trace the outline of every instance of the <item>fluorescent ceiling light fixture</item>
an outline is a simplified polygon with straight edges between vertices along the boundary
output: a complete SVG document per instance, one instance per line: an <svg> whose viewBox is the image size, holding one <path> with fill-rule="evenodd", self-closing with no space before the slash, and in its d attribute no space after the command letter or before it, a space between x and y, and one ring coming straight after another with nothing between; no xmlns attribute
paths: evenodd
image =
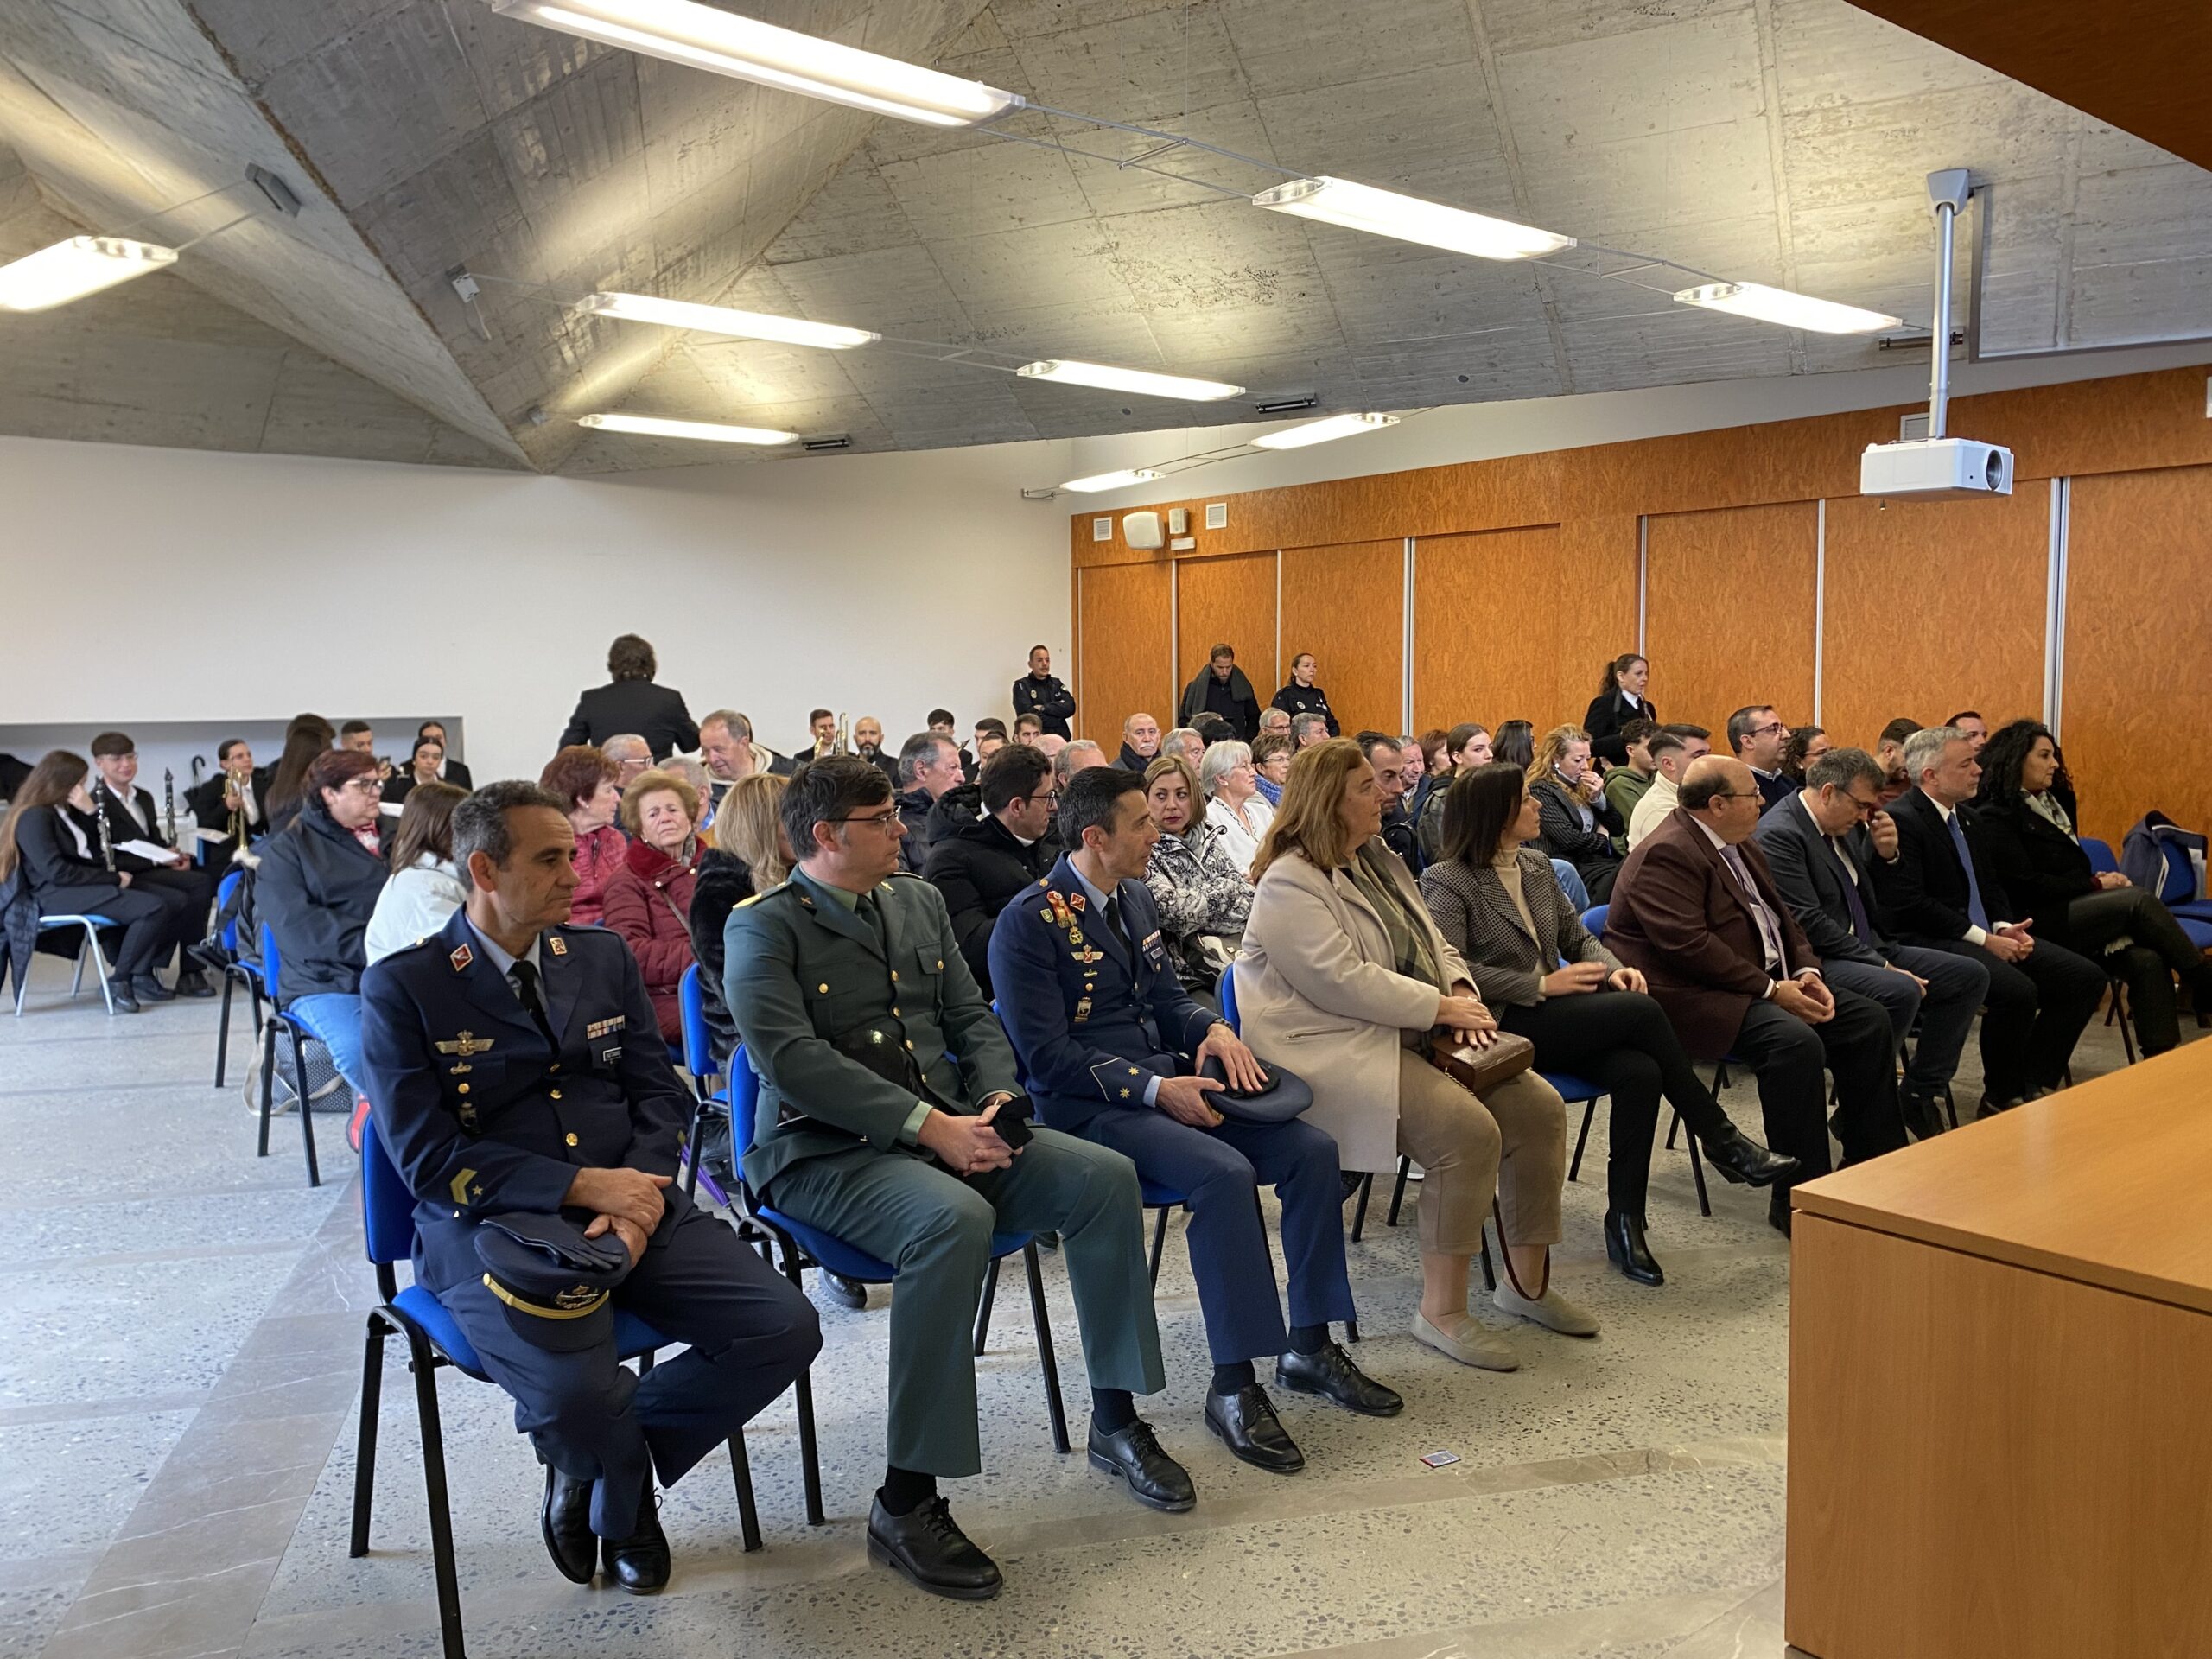
<svg viewBox="0 0 2212 1659"><path fill-rule="evenodd" d="M1217 401L1243 394L1245 387L1216 381L1135 370L1071 359L1046 359L1026 364L1014 372L1024 377L1192 401Z"/></svg>
<svg viewBox="0 0 2212 1659"><path fill-rule="evenodd" d="M1493 260L1529 259L1575 247L1573 238L1325 175L1278 185L1252 198L1255 207L1402 240L1427 245Z"/></svg>
<svg viewBox="0 0 2212 1659"><path fill-rule="evenodd" d="M1306 423L1252 439L1251 443L1256 447L1277 450L1299 448L1398 424L1398 416L1382 413L1366 412L1344 414Z"/></svg>
<svg viewBox="0 0 2212 1659"><path fill-rule="evenodd" d="M765 446L785 445L797 441L797 433L735 425L612 413L588 415L579 417L578 424L589 428L650 435Z"/></svg>
<svg viewBox="0 0 2212 1659"><path fill-rule="evenodd" d="M882 55L760 22L688 0L491 0L494 11L612 46L881 115L944 127L975 125L1025 104L1018 95Z"/></svg>
<svg viewBox="0 0 2212 1659"><path fill-rule="evenodd" d="M1156 469L1128 468L1066 481L1059 487L1075 493L1096 493L1157 480L1164 474Z"/></svg>
<svg viewBox="0 0 2212 1659"><path fill-rule="evenodd" d="M880 340L880 334L861 329L732 308L619 292L600 292L590 295L575 308L579 312L660 325L673 328L836 350L849 349Z"/></svg>
<svg viewBox="0 0 2212 1659"><path fill-rule="evenodd" d="M1796 329L1828 334L1871 334L1901 326L1901 320L1895 316L1757 283L1716 283L1687 289L1673 295L1677 302L1773 323Z"/></svg>
<svg viewBox="0 0 2212 1659"><path fill-rule="evenodd" d="M156 244L79 235L0 266L0 310L30 312L53 308L174 264L178 256L175 251Z"/></svg>

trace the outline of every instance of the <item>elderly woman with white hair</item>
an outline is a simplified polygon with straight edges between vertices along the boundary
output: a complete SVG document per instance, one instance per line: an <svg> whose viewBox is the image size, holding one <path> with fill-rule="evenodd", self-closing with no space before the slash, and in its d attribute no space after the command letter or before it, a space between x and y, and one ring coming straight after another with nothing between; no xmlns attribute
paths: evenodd
<svg viewBox="0 0 2212 1659"><path fill-rule="evenodd" d="M1221 847L1239 869L1249 871L1265 831L1274 818L1274 808L1260 792L1250 746L1242 741L1225 741L1207 747L1198 767L1202 791L1208 800L1205 820L1218 832Z"/></svg>

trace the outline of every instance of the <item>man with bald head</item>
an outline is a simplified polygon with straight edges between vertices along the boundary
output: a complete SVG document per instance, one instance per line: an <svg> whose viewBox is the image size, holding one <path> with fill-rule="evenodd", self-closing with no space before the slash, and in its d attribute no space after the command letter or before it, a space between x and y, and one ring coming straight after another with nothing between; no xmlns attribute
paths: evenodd
<svg viewBox="0 0 2212 1659"><path fill-rule="evenodd" d="M1750 766L1737 759L1707 755L1683 772L1675 809L1630 853L1612 893L1604 941L1625 965L1642 971L1690 1055L1701 1062L1728 1058L1757 1074L1769 1147L1800 1160L1799 1179L1808 1179L1829 1171L1826 1072L1833 1072L1839 1096L1834 1122L1848 1166L1904 1146L1905 1135L1896 1094L1893 1038L1889 1017L1872 998L1823 982L1819 960L1774 883L1764 854L1751 837L1763 810L1759 784ZM1789 1195L1778 1186L1770 1201L1770 1222L1786 1235L1789 1230Z"/></svg>

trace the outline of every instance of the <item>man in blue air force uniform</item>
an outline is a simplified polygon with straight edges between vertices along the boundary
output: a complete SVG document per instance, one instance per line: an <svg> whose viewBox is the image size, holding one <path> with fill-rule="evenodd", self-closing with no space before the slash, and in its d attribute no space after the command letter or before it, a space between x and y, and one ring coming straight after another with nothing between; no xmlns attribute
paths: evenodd
<svg viewBox="0 0 2212 1659"><path fill-rule="evenodd" d="M1205 1406L1205 1421L1239 1459L1274 1473L1297 1473L1305 1459L1278 1419L1251 1362L1275 1355L1277 1382L1368 1415L1389 1416L1402 1408L1400 1395L1365 1376L1329 1334L1330 1322L1356 1317L1346 1271L1337 1146L1328 1133L1294 1117L1274 1122L1224 1116L1209 1099L1224 1084L1188 1073L1217 1058L1229 1084L1249 1090L1262 1082L1252 1053L1224 1022L1184 991L1163 945L1153 898L1142 878L1158 836L1137 775L1100 766L1070 778L1058 813L1065 853L1039 887L1011 899L995 924L988 958L1003 1019L1040 1114L1050 1125L1127 1154L1143 1177L1188 1196L1188 1244L1215 1369ZM1280 1193L1291 1321L1287 1332L1255 1187L1272 1184Z"/></svg>
<svg viewBox="0 0 2212 1659"><path fill-rule="evenodd" d="M576 879L565 804L531 783L489 785L454 810L454 856L470 893L440 934L375 963L363 976L365 1083L379 1137L417 1200L415 1275L453 1313L491 1378L515 1397L518 1431L531 1433L548 1469L541 1525L556 1566L575 1582L589 1582L604 1544L607 1576L634 1593L659 1590L669 1576L668 1545L656 1516L653 1477L670 1485L785 1389L819 1351L820 1332L810 1304L674 1185L691 1099L671 1071L635 960L616 934L564 925ZM549 1296L487 1268L480 1238L508 1225L557 1238L619 1239L631 1263L607 1298L563 1288ZM619 1306L688 1351L638 1378L617 1363L611 1322Z"/></svg>

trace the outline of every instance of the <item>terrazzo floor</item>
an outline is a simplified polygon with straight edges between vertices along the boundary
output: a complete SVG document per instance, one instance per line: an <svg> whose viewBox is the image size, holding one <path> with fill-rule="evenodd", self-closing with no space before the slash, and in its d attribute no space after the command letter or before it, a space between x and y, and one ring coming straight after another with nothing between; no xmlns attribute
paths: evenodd
<svg viewBox="0 0 2212 1659"><path fill-rule="evenodd" d="M1347 1659L1776 1658L1781 1641L1788 1253L1758 1197L1714 1185L1714 1217L1700 1217L1684 1156L1656 1158L1649 1231L1670 1282L1646 1291L1607 1269L1599 1237L1605 1115L1599 1113L1580 1183L1569 1185L1558 1281L1605 1323L1590 1343L1515 1326L1522 1370L1504 1376L1456 1367L1405 1334L1418 1293L1413 1229L1383 1225L1382 1193L1350 1261L1363 1319L1360 1363L1408 1397L1402 1417L1369 1421L1292 1395L1277 1402L1309 1467L1288 1481L1237 1465L1201 1427L1205 1344L1179 1234L1171 1239L1157 1296L1170 1384L1145 1412L1199 1485L1199 1508L1178 1517L1142 1510L1076 1456L1052 1452L1027 1299L1011 1274L980 1370L986 1476L949 1487L957 1516L1007 1571L1007 1593L980 1606L931 1599L866 1561L864 1516L880 1465L887 1292L861 1313L824 1305L825 1349L814 1370L829 1525L804 1525L794 1417L787 1397L747 1431L766 1549L742 1554L725 1465L710 1459L664 1500L677 1575L654 1599L571 1586L553 1573L536 1530L539 1471L497 1391L448 1372L441 1389L468 1649L478 1659L691 1655L1027 1656L1341 1656ZM436 1655L438 1645L413 1397L397 1350L386 1363L372 1554L346 1558L365 1313L375 1290L359 1249L359 1193L338 1116L316 1117L327 1184L306 1188L296 1119L280 1120L264 1160L239 1088L249 1037L235 1042L230 1086L213 1090L214 1006L179 1002L111 1020L92 993L69 1001L67 966L42 957L22 1019L0 1018L0 1224L19 1251L0 1366L0 1659ZM1047 1294L1072 1411L1083 1395L1065 1272L1046 1255ZM2094 1027L2076 1057L2077 1077L2118 1066L2117 1037ZM1749 1127L1760 1121L1751 1090L1732 1088L1726 1103ZM1957 1093L1979 1097L1971 1056Z"/></svg>

